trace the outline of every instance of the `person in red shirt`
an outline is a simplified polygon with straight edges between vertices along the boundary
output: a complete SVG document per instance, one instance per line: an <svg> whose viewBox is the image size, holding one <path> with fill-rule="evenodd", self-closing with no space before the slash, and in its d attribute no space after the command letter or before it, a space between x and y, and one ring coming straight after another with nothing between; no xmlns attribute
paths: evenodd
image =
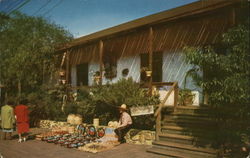
<svg viewBox="0 0 250 158"><path fill-rule="evenodd" d="M28 102L25 100L20 101L20 104L15 107L15 112L17 128L18 133L19 137L18 143L19 142L20 144L23 140L25 142L27 138L27 135L22 137L22 135L27 134L29 131L29 115L28 117L29 113L28 108L25 104Z"/></svg>
<svg viewBox="0 0 250 158"><path fill-rule="evenodd" d="M118 127L115 129L115 133L116 133L118 137L118 141L121 143L125 143L126 142L124 138L124 137L131 127L132 123L132 119L130 115L127 113L127 109L126 104L122 104L121 107L119 107L120 116L119 123Z"/></svg>

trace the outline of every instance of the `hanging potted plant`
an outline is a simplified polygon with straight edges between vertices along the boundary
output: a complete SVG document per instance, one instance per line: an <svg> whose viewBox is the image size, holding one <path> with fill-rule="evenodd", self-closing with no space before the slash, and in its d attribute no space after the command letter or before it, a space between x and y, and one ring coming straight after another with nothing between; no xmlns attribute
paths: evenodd
<svg viewBox="0 0 250 158"><path fill-rule="evenodd" d="M95 82L95 83L99 84L101 79L101 76L99 71L96 71L94 75L93 74L93 78Z"/></svg>
<svg viewBox="0 0 250 158"><path fill-rule="evenodd" d="M141 70L143 72L145 72L147 77L151 77L152 73L152 71L147 67L142 67Z"/></svg>
<svg viewBox="0 0 250 158"><path fill-rule="evenodd" d="M63 85L66 84L66 80L64 79L61 80Z"/></svg>
<svg viewBox="0 0 250 158"><path fill-rule="evenodd" d="M65 76L65 69L64 71L63 69L59 71L59 75L61 76Z"/></svg>

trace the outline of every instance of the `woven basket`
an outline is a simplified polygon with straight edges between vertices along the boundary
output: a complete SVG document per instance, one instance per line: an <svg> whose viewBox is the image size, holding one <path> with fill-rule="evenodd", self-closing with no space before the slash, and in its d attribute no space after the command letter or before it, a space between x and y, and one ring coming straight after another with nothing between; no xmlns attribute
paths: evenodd
<svg viewBox="0 0 250 158"><path fill-rule="evenodd" d="M83 120L81 115L75 115L74 120L74 124L79 125L80 123L81 125Z"/></svg>
<svg viewBox="0 0 250 158"><path fill-rule="evenodd" d="M74 123L75 121L75 115L73 114L69 114L67 118L67 122L71 124L76 124Z"/></svg>

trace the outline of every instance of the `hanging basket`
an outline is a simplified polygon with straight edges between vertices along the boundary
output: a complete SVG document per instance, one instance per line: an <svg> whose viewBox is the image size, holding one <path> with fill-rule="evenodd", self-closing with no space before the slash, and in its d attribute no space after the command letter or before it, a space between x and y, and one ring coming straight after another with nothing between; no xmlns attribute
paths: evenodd
<svg viewBox="0 0 250 158"><path fill-rule="evenodd" d="M149 71L144 71L146 72L146 76L149 77L152 75L152 71L148 70Z"/></svg>
<svg viewBox="0 0 250 158"><path fill-rule="evenodd" d="M64 78L62 81L62 84L66 84L66 80Z"/></svg>
<svg viewBox="0 0 250 158"><path fill-rule="evenodd" d="M65 72L66 71L62 70L60 71L59 72L60 77L61 76L65 76Z"/></svg>
<svg viewBox="0 0 250 158"><path fill-rule="evenodd" d="M101 80L101 76L94 76L94 79L95 83L99 84Z"/></svg>

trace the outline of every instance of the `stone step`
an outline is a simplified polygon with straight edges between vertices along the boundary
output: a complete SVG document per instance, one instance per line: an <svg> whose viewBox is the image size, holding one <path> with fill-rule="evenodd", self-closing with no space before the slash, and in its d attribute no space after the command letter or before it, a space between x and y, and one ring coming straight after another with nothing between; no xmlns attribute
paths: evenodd
<svg viewBox="0 0 250 158"><path fill-rule="evenodd" d="M202 115L200 114L205 115L210 114L212 112L210 108L206 107L192 106L177 106L177 107L174 113L178 113L189 114L198 114Z"/></svg>
<svg viewBox="0 0 250 158"><path fill-rule="evenodd" d="M152 153L166 156L166 158L188 158L187 155L184 154L180 152L177 152L164 149L155 147L154 147L147 149L147 153L148 152Z"/></svg>
<svg viewBox="0 0 250 158"><path fill-rule="evenodd" d="M208 121L212 121L215 119L212 119L209 115L201 114L192 114L176 113L170 113L172 114L165 115L164 114L163 119L171 118L180 119L188 119L192 120L195 119L207 121L208 119Z"/></svg>
<svg viewBox="0 0 250 158"><path fill-rule="evenodd" d="M161 126L167 125L178 126L189 127L193 127L191 128L195 127L200 128L200 127L208 129L208 128L211 129L216 128L216 123L215 123L212 121L204 121L200 120L180 119L169 118L167 119L162 120L161 124L163 125Z"/></svg>
<svg viewBox="0 0 250 158"><path fill-rule="evenodd" d="M210 135L215 133L215 131L213 130L204 130L204 128L199 128L201 127L197 128L189 127L169 125L165 125L161 127L162 134L163 133L175 134L184 135L188 135L199 136L203 136L207 137L207 135Z"/></svg>
<svg viewBox="0 0 250 158"><path fill-rule="evenodd" d="M190 131L188 129L178 126L162 126L161 129L162 133L177 134L190 135Z"/></svg>
<svg viewBox="0 0 250 158"><path fill-rule="evenodd" d="M174 134L165 133L161 133L160 135L159 133L159 139L162 141L166 141L178 143L189 144L193 144L194 138L191 136L182 135Z"/></svg>
<svg viewBox="0 0 250 158"><path fill-rule="evenodd" d="M215 156L217 153L217 151L213 149L210 148L196 147L192 145L183 144L170 142L162 141L155 141L154 140L153 145L160 146L167 149L172 150L183 152L191 153L191 154L195 153L199 155L203 155L204 157L207 156Z"/></svg>
<svg viewBox="0 0 250 158"><path fill-rule="evenodd" d="M210 134L206 135L205 134L203 135L192 134L188 135L179 134L165 133L160 133L159 136L159 140L164 141L172 142L177 143L188 144L193 145L197 145L202 146L211 147L213 142L211 141L214 140L213 136L209 135Z"/></svg>
<svg viewBox="0 0 250 158"><path fill-rule="evenodd" d="M166 156L166 158L215 158L213 157L205 157L202 155L203 156L188 153L182 152L184 151L180 151L170 150L166 149L153 146L152 148L147 149L147 152L149 152L162 155Z"/></svg>

